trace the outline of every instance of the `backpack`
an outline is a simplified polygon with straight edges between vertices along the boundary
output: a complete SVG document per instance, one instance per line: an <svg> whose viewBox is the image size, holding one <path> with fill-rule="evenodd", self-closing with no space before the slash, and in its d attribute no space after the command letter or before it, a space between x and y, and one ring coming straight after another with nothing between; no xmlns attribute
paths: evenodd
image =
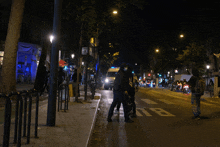
<svg viewBox="0 0 220 147"><path fill-rule="evenodd" d="M195 89L195 93L197 93L201 95L204 95L205 87L205 81L202 79L197 79L196 82Z"/></svg>

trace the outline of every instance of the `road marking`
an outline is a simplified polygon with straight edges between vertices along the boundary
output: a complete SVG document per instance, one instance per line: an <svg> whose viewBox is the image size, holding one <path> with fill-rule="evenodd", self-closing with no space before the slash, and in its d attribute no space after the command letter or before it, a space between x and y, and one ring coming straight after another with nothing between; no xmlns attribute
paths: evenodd
<svg viewBox="0 0 220 147"><path fill-rule="evenodd" d="M157 103L149 99L140 99L143 101L148 104L157 104Z"/></svg>
<svg viewBox="0 0 220 147"><path fill-rule="evenodd" d="M137 110L141 109L140 108L136 108L136 114L138 116L144 116L138 111Z"/></svg>
<svg viewBox="0 0 220 147"><path fill-rule="evenodd" d="M149 108L150 110L155 112L156 113L161 116L176 116L166 111L161 108Z"/></svg>
<svg viewBox="0 0 220 147"><path fill-rule="evenodd" d="M167 104L175 104L172 102L168 101L164 99L158 99L158 100Z"/></svg>
<svg viewBox="0 0 220 147"><path fill-rule="evenodd" d="M146 116L153 116L151 114L147 112L144 108L136 108L143 112Z"/></svg>

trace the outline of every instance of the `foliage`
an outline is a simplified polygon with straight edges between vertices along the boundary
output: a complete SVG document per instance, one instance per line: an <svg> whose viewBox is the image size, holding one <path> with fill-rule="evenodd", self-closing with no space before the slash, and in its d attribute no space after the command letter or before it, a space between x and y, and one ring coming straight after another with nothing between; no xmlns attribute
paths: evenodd
<svg viewBox="0 0 220 147"><path fill-rule="evenodd" d="M105 75L107 71L118 58L119 56L119 52L114 52L116 53L110 54L106 53L106 55L105 53L100 61L100 70L103 75Z"/></svg>
<svg viewBox="0 0 220 147"><path fill-rule="evenodd" d="M196 67L197 68L202 70L203 68L204 70L204 65L208 60L207 51L205 47L203 46L205 45L199 45L195 42L191 43L190 42L189 46L186 47L186 50L183 50L183 54L179 54L179 55L176 59L180 61L181 61L182 65L184 65L190 68Z"/></svg>

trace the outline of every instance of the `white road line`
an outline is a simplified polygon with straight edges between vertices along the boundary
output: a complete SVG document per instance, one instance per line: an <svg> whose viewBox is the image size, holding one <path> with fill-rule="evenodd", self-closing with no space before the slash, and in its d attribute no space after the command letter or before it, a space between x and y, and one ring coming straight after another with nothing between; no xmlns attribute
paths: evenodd
<svg viewBox="0 0 220 147"><path fill-rule="evenodd" d="M168 101L164 99L158 99L158 100L167 104L175 104L172 102Z"/></svg>
<svg viewBox="0 0 220 147"><path fill-rule="evenodd" d="M150 110L155 112L156 113L161 116L176 116L166 111L161 108L149 108Z"/></svg>
<svg viewBox="0 0 220 147"><path fill-rule="evenodd" d="M147 112L144 108L139 108L139 110L140 110L147 116L153 116L151 114Z"/></svg>
<svg viewBox="0 0 220 147"><path fill-rule="evenodd" d="M136 115L139 116L143 116L141 113L140 114L138 110L141 108L136 108Z"/></svg>
<svg viewBox="0 0 220 147"><path fill-rule="evenodd" d="M149 99L140 99L143 101L147 103L148 104L157 104L157 103Z"/></svg>

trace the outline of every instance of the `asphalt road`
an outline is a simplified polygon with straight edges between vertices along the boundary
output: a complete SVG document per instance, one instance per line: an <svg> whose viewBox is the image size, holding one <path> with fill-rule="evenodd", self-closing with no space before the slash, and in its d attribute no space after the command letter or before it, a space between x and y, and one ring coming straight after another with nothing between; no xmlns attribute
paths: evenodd
<svg viewBox="0 0 220 147"><path fill-rule="evenodd" d="M159 92L149 88L142 88L136 94L137 114L137 118L134 118L134 123L124 123L123 108L121 107L119 114L115 113L113 117L113 122L107 123L107 116L110 105L113 99L113 93L109 90L101 90L102 98L100 104L100 109L98 113L96 122L93 133L90 139L89 147L95 147L99 146L106 147L150 147L155 146L184 147L193 146L191 147L200 146L209 146L213 147L220 146L219 136L220 130L220 105L219 100L201 101L201 119L196 119L193 117L191 101L187 95L175 96L171 96L162 92L162 91Z"/></svg>

